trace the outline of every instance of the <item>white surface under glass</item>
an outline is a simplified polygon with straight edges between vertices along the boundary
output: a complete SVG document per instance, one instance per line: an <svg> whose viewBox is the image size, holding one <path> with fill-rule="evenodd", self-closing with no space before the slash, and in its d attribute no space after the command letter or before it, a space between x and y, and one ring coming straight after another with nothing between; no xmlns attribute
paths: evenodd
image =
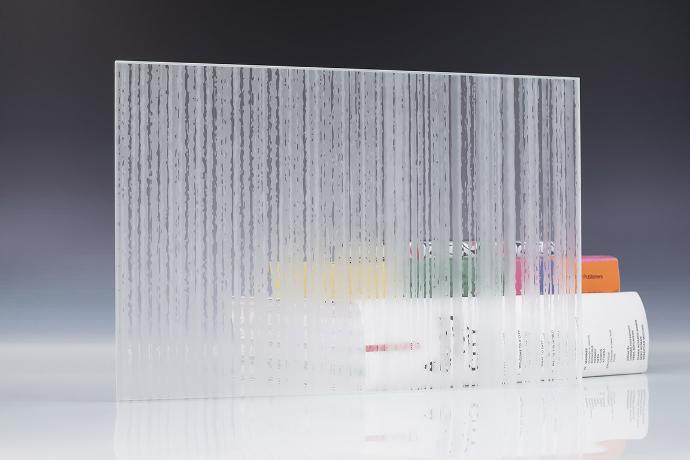
<svg viewBox="0 0 690 460"><path fill-rule="evenodd" d="M689 343L657 343L649 374L584 379L582 386L553 386L447 391L399 392L346 395L135 402L114 403L114 354L112 346L103 343L79 344L6 344L0 347L0 362L7 372L0 375L0 459L64 458L68 459L289 458L517 458L593 458L684 459L690 457L690 426L686 420L690 409L690 362Z"/></svg>

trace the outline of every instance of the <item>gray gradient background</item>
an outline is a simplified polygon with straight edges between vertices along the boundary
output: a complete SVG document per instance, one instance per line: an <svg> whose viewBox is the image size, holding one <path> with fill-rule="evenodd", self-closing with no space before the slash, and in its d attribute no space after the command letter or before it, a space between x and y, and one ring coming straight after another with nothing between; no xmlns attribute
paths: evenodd
<svg viewBox="0 0 690 460"><path fill-rule="evenodd" d="M690 281L690 10L686 2L570 2L558 8L553 3L442 7L431 5L409 9L398 3L390 9L349 4L308 8L234 5L229 2L221 9L182 6L170 1L142 6L135 2L63 1L8 1L0 5L0 342L107 340L114 337L113 100L113 60L118 59L263 64L581 76L583 253L619 256L624 290L638 290L647 306L653 342L687 339L690 316L687 292Z"/></svg>

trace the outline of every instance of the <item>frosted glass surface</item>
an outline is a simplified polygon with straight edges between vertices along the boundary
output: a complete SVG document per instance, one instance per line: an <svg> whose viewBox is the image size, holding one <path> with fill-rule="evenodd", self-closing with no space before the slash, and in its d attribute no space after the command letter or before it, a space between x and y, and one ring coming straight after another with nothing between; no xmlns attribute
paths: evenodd
<svg viewBox="0 0 690 460"><path fill-rule="evenodd" d="M119 399L175 398L345 392L365 390L446 388L576 379L581 375L578 350L580 230L579 173L579 80L573 79L412 72L119 62L116 66L116 229L117 387Z"/></svg>

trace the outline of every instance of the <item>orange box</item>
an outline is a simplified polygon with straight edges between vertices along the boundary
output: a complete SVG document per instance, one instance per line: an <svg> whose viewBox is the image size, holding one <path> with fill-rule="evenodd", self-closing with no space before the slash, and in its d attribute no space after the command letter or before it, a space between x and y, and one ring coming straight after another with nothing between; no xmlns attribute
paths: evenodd
<svg viewBox="0 0 690 460"><path fill-rule="evenodd" d="M582 293L620 292L620 276L618 258L611 256L582 256Z"/></svg>

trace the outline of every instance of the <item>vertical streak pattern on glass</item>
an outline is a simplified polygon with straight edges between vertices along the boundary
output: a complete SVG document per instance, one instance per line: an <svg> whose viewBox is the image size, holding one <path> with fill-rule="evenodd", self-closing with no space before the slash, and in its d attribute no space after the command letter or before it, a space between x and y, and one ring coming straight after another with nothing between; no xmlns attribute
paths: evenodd
<svg viewBox="0 0 690 460"><path fill-rule="evenodd" d="M342 392L375 389L416 389L576 379L580 374L577 359L580 242L579 211L579 82L575 79L377 71L117 62L116 67L116 278L118 399L176 398Z"/></svg>

